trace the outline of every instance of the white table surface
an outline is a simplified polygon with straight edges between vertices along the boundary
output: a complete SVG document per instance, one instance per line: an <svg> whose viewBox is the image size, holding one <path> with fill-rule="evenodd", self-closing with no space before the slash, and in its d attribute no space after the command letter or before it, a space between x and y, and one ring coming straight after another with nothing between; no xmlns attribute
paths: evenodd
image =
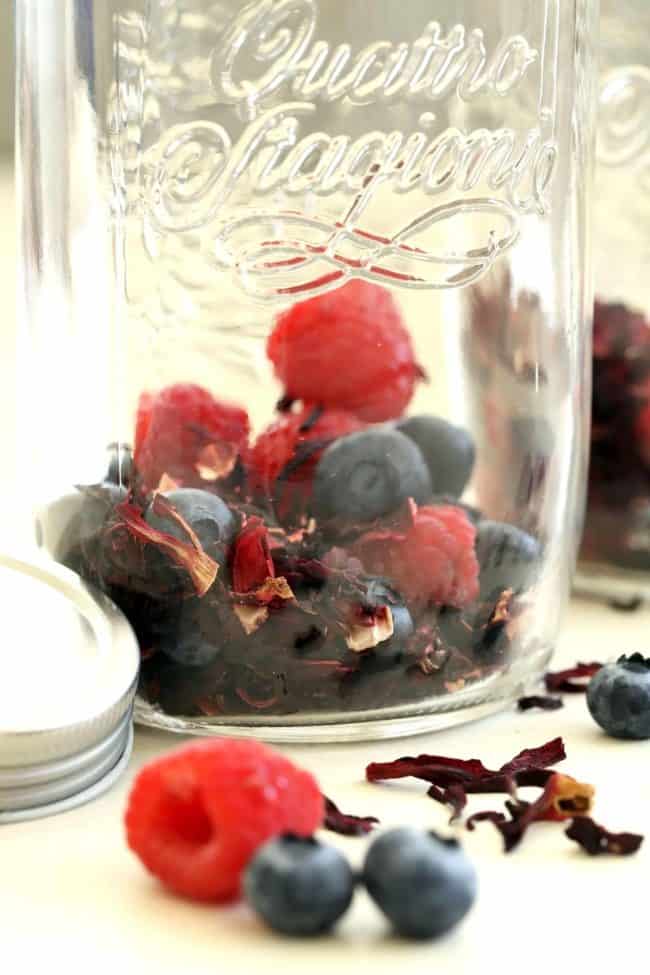
<svg viewBox="0 0 650 975"><path fill-rule="evenodd" d="M286 975L345 975L491 971L532 973L611 972L620 967L624 951L638 971L646 973L650 840L636 857L590 859L564 836L561 824L533 825L519 850L505 857L497 831L488 823L462 836L479 872L480 894L475 909L457 932L435 944L413 945L390 937L380 915L362 892L334 936L313 942L294 942L268 934L243 905L225 908L196 906L167 895L146 873L125 846L122 818L130 782L143 763L179 744L179 739L138 729L132 764L118 787L93 804L54 818L0 828L0 971L32 972L63 969L70 974L110 971L158 975L277 972ZM289 747L283 750L314 773L325 791L347 812L378 815L385 826L409 823L446 830L447 811L426 797L424 785L411 781L376 786L363 782L366 762L426 751L460 757L480 757L487 765L500 765L524 747L540 744L561 733L569 754L561 769L597 787L595 817L612 830L650 831L650 743L616 743L600 733L588 715L583 696L575 696L560 712L519 714L512 710L481 722L433 735L376 744ZM584 601L572 602L554 665L570 665L579 659L609 659L621 653L648 650L650 609L626 614ZM5 371L0 384L5 430L9 430L12 404L13 227L8 169L0 165L0 283L5 283L0 356ZM358 862L366 841L326 835ZM470 809L501 808L502 796L472 799Z"/></svg>

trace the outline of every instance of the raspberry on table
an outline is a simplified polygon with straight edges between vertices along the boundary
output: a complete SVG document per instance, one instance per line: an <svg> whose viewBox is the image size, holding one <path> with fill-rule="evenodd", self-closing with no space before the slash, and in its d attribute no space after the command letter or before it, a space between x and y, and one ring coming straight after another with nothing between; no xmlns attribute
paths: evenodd
<svg viewBox="0 0 650 975"><path fill-rule="evenodd" d="M408 600L418 606L429 604L447 605L462 608L476 599L479 592L479 567L475 551L476 529L463 509L453 506L417 506L412 504L410 524L402 530L373 531L361 536L351 550L361 561L366 571L389 580Z"/></svg>
<svg viewBox="0 0 650 975"><path fill-rule="evenodd" d="M146 392L141 395L136 418L135 457L136 466L147 488L155 489L165 474L185 487L200 486L228 475L232 470L249 437L250 427L247 413L242 408L216 399L209 391L198 385L187 383L179 383L165 388L156 394Z"/></svg>
<svg viewBox="0 0 650 975"><path fill-rule="evenodd" d="M416 382L424 375L415 360L412 343L397 306L390 292L369 282L354 280L338 289L297 304L279 316L267 344L267 353L274 367L277 378L283 383L287 398L322 403L326 406L348 410L367 422L378 422L400 417L410 402Z"/></svg>
<svg viewBox="0 0 650 975"><path fill-rule="evenodd" d="M290 512L299 513L306 508L311 498L314 473L319 460L328 445L339 438L362 429L364 425L358 418L342 410L306 406L300 412L284 414L259 435L248 455L249 484L253 492L274 500L277 513L281 518Z"/></svg>
<svg viewBox="0 0 650 975"><path fill-rule="evenodd" d="M125 817L128 845L139 857L147 869L173 891L188 898L204 901L227 901L239 896L242 872L257 849L269 838L288 832L301 836L309 836L321 825L324 814L323 798L314 777L268 747L254 741L214 740L191 744L151 762L141 770L132 788Z"/></svg>

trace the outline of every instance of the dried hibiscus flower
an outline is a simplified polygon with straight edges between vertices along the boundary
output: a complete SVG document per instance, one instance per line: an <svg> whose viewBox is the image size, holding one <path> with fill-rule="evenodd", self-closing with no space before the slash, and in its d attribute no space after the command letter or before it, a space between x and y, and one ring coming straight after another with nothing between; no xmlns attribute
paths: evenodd
<svg viewBox="0 0 650 975"><path fill-rule="evenodd" d="M591 663L578 663L575 667L556 672L548 672L545 676L544 680L546 688L549 692L574 693L582 693L586 691L590 679L604 666L596 661Z"/></svg>
<svg viewBox="0 0 650 975"><path fill-rule="evenodd" d="M275 574L274 564L271 556L268 530L261 518L253 516L248 519L234 541L231 558L233 586L236 593L247 593L262 586L268 578L273 578Z"/></svg>
<svg viewBox="0 0 650 975"><path fill-rule="evenodd" d="M636 853L642 845L644 837L640 835L631 833L611 833L588 816L581 816L574 819L565 832L568 837L578 843L585 852L592 856L604 854L609 854L623 856Z"/></svg>
<svg viewBox="0 0 650 975"><path fill-rule="evenodd" d="M205 553L195 533L171 504L158 495L154 502L156 513L178 523L189 538L184 542L171 535L152 528L145 520L140 509L132 503L126 501L118 505L115 510L117 519L111 529L112 533L125 526L131 537L141 543L151 545L163 552L188 573L198 596L204 596L212 586L219 571L219 564Z"/></svg>
<svg viewBox="0 0 650 975"><path fill-rule="evenodd" d="M510 852L519 845L528 827L534 822L547 821L560 821L590 814L595 790L593 786L579 782L569 776L558 773L551 773L541 794L535 802L530 803L515 799L505 803L510 819L500 812L485 812L476 814L467 820L467 828L472 830L478 821L491 821L503 836L505 852Z"/></svg>
<svg viewBox="0 0 650 975"><path fill-rule="evenodd" d="M341 835L352 836L361 836L371 832L379 820L375 817L370 816L364 817L343 813L330 798L324 796L325 806L324 828Z"/></svg>
<svg viewBox="0 0 650 975"><path fill-rule="evenodd" d="M451 806L453 811L452 818L456 818L465 806L468 794L503 792L515 796L517 786L545 786L552 774L547 768L564 759L566 755L562 739L556 738L539 747L522 751L510 761L497 770L487 769L479 759L464 760L439 756L421 755L414 758L407 757L386 763L372 763L366 767L366 778L372 782L409 777L414 777L431 783L428 795L437 801Z"/></svg>
<svg viewBox="0 0 650 975"><path fill-rule="evenodd" d="M542 695L531 695L522 697L518 700L517 704L520 711L527 711L536 708L542 710L551 711L563 708L563 702L560 698Z"/></svg>

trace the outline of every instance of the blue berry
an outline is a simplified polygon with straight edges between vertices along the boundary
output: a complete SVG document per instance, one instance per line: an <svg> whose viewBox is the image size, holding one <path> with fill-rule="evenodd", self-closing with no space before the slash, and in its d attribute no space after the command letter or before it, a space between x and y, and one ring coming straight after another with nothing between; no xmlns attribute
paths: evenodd
<svg viewBox="0 0 650 975"><path fill-rule="evenodd" d="M637 653L629 657L622 656L617 662L604 666L590 681L587 692L587 702L591 715L606 733L614 737L630 739L650 739L650 660Z"/></svg>
<svg viewBox="0 0 650 975"><path fill-rule="evenodd" d="M362 431L340 438L325 450L317 466L314 479L314 503L316 511L321 518L340 517L357 521L369 521L395 511L410 497L419 503L427 502L431 495L431 485L426 465L419 450L410 439L397 431L385 428Z"/></svg>
<svg viewBox="0 0 650 975"><path fill-rule="evenodd" d="M210 552L216 545L231 542L236 529L234 516L222 499L211 493L199 489L181 488L162 495L175 509L196 534L203 548ZM152 503L145 513L145 520L154 529L169 534L182 541L187 541L187 535L179 523L173 519L161 516L154 511Z"/></svg>
<svg viewBox="0 0 650 975"><path fill-rule="evenodd" d="M167 632L160 641L158 648L166 656L175 662L186 667L204 667L214 662L221 653L221 648L204 634L198 625L191 623L187 623Z"/></svg>
<svg viewBox="0 0 650 975"><path fill-rule="evenodd" d="M473 439L467 430L453 425L441 418L425 415L406 418L398 422L396 428L411 439L419 448L429 470L433 492L456 498L461 496L471 476L474 467L476 452Z"/></svg>
<svg viewBox="0 0 650 975"><path fill-rule="evenodd" d="M444 840L435 834L408 827L401 827L382 834L371 845L364 863L363 878L369 894L392 923L398 933L407 937L421 939L438 937L449 931L467 914L476 897L477 882L475 869L456 840Z"/></svg>
<svg viewBox="0 0 650 975"><path fill-rule="evenodd" d="M362 600L363 605L371 609L381 606L390 606L393 623L393 634L391 638L377 645L372 652L377 657L393 657L402 651L414 631L414 623L410 612L400 595L382 579L371 579L366 582L367 587L366 592Z"/></svg>
<svg viewBox="0 0 650 975"><path fill-rule="evenodd" d="M315 839L286 835L270 841L261 848L246 870L244 877L244 890L249 903L271 928L284 934L296 936L316 935L329 931L349 907L354 893L355 880L347 860L335 848L322 844Z"/></svg>
<svg viewBox="0 0 650 975"><path fill-rule="evenodd" d="M491 521L481 521L478 527L476 539L476 552L480 568L480 581L481 599L488 600L497 596L505 589L512 589L516 592L522 592L531 585L540 568L541 560L541 547L539 542L529 534L513 525Z"/></svg>

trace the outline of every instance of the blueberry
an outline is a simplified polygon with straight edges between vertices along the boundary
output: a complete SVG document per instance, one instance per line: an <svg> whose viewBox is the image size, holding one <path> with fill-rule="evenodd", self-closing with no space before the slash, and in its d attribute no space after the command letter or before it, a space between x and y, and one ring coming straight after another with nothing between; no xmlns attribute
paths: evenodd
<svg viewBox="0 0 650 975"><path fill-rule="evenodd" d="M262 847L246 870L244 877L244 890L249 903L271 928L284 934L296 936L316 935L329 931L348 908L352 900L355 883L352 871L346 859L335 848L322 844L315 839L286 835L272 840Z"/></svg>
<svg viewBox="0 0 650 975"><path fill-rule="evenodd" d="M221 648L203 632L198 625L187 625L166 634L159 644L159 651L175 662L186 667L204 667L214 662L221 653Z"/></svg>
<svg viewBox="0 0 650 975"><path fill-rule="evenodd" d="M235 520L233 514L223 500L214 494L198 489L181 488L173 491L163 493L163 497L169 502L196 534L203 548L209 551L217 544L230 542L235 532ZM145 513L145 519L152 528L169 534L182 541L187 541L187 535L180 524L171 518L161 516L154 511L152 503Z"/></svg>
<svg viewBox="0 0 650 975"><path fill-rule="evenodd" d="M129 486L133 478L134 469L132 449L128 444L117 442L111 444L108 449L109 453L109 462L107 471L105 481L111 484Z"/></svg>
<svg viewBox="0 0 650 975"><path fill-rule="evenodd" d="M469 432L463 428L454 426L441 418L425 415L406 418L398 422L396 428L411 439L419 448L429 470L433 492L459 498L463 492L472 474L476 453L474 442Z"/></svg>
<svg viewBox="0 0 650 975"><path fill-rule="evenodd" d="M367 588L362 600L364 606L373 609L380 606L390 606L393 623L393 634L390 639L379 644L373 651L375 656L389 657L398 654L405 646L414 631L414 624L411 614L400 595L383 580L379 579L371 579L366 582Z"/></svg>
<svg viewBox="0 0 650 975"><path fill-rule="evenodd" d="M512 525L490 521L481 521L478 527L476 539L476 551L480 569L480 579L481 599L487 600L497 597L504 589L512 589L516 592L522 592L531 585L540 568L541 556L541 546L537 540L522 530Z"/></svg>
<svg viewBox="0 0 650 975"><path fill-rule="evenodd" d="M475 900L477 884L475 869L456 840L445 840L433 833L402 826L382 834L371 845L364 863L363 878L369 894L392 923L398 933L407 937L421 939L438 937L452 929L466 914Z"/></svg>
<svg viewBox="0 0 650 975"><path fill-rule="evenodd" d="M587 693L587 702L592 718L610 735L617 738L636 739L650 739L650 659L646 659L640 654L635 654L629 657L622 656L617 662L604 666L590 681Z"/></svg>
<svg viewBox="0 0 650 975"><path fill-rule="evenodd" d="M383 428L359 432L336 440L323 454L317 466L314 481L314 503L317 513L324 518L339 516L357 521L368 521L394 511L410 497L419 503L427 502L431 495L430 477L420 451L409 438L394 430Z"/></svg>

